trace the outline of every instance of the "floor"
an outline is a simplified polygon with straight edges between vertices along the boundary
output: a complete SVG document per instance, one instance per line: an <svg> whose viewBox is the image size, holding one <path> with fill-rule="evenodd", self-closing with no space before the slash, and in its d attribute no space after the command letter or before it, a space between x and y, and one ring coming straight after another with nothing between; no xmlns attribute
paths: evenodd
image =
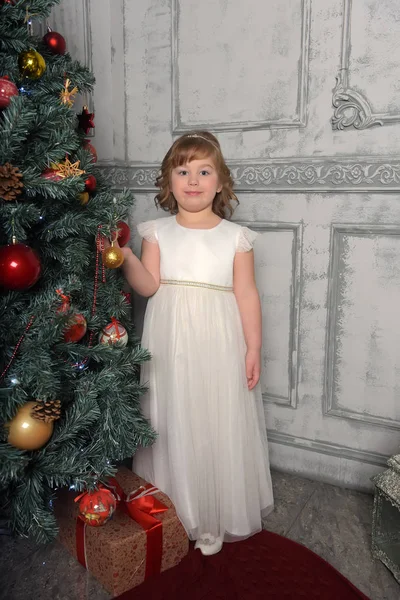
<svg viewBox="0 0 400 600"><path fill-rule="evenodd" d="M400 587L389 571L379 562L372 558L370 550L371 542L372 496L278 472L273 472L276 509L264 523L266 528L303 544L325 559L343 574L372 600L400 600ZM6 535L0 535L0 598L10 600L108 600L110 596L91 575L84 570L58 543L38 548L26 540L18 540Z"/></svg>

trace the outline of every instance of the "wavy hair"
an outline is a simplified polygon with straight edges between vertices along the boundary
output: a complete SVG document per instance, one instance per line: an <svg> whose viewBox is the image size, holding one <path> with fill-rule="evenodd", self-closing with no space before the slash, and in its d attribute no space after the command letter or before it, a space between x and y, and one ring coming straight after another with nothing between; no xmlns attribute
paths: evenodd
<svg viewBox="0 0 400 600"><path fill-rule="evenodd" d="M156 181L156 186L161 189L155 197L156 206L172 214L178 214L178 205L171 191L170 185L172 169L189 163L193 160L212 159L218 173L219 183L222 187L221 191L217 193L213 201L212 211L221 218L228 218L233 214L234 208L230 202L239 202L233 190L233 180L229 169L223 157L220 145L216 137L207 131L193 131L178 138L173 144L167 153L161 165L161 172Z"/></svg>

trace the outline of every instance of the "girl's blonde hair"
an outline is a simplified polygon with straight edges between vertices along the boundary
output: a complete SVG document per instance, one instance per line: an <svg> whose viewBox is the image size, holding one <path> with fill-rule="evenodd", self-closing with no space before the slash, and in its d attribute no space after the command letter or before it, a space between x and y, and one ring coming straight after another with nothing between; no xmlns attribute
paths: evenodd
<svg viewBox="0 0 400 600"><path fill-rule="evenodd" d="M214 162L222 189L216 195L213 202L213 212L222 218L230 217L234 210L231 201L239 202L233 190L233 180L228 167L225 162L217 137L206 131L193 131L178 138L168 151L161 165L161 173L156 180L156 185L161 189L155 198L156 206L173 214L178 214L178 206L170 188L171 173L173 169L196 160L211 158Z"/></svg>

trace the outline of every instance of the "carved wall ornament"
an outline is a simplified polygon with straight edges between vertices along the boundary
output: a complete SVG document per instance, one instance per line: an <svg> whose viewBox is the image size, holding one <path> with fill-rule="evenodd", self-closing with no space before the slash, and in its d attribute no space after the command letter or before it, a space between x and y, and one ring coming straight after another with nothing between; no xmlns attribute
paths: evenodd
<svg viewBox="0 0 400 600"><path fill-rule="evenodd" d="M396 123L400 123L400 113L396 114L390 113L374 113L372 108L368 100L364 94L356 90L350 86L349 82L350 70L349 72L351 44L351 22L352 0L343 0L343 17L342 32L341 65L338 75L336 77L336 85L333 91L332 103L334 108L334 113L331 121L333 130L343 130L347 128L352 128L360 130L369 128L376 125L380 125Z"/></svg>

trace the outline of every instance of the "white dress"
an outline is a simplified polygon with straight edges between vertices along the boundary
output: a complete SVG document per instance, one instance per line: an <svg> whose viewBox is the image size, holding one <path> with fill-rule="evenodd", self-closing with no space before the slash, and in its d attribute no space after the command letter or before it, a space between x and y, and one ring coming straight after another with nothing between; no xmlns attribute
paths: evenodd
<svg viewBox="0 0 400 600"><path fill-rule="evenodd" d="M142 400L143 411L159 435L153 447L138 449L133 462L134 471L164 491L174 503L179 517L192 541L207 533L228 541L244 539L262 529L261 517L266 515L273 509L273 494L270 474L265 420L259 383L253 391L248 391L245 370L246 348L239 310L233 290L233 264L236 251L250 251L256 235L253 231L226 220L209 230L184 228L173 216L139 224L138 233L147 240L159 244L161 283L157 292L149 299L145 317L142 345L152 353L152 360L142 366L141 380L150 388Z"/></svg>

